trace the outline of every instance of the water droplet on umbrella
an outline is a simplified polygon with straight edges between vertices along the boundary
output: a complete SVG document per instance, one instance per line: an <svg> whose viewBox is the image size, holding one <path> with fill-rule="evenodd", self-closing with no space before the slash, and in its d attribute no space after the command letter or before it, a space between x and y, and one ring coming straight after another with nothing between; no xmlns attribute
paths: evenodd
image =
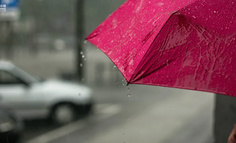
<svg viewBox="0 0 236 143"><path fill-rule="evenodd" d="M165 5L164 4L163 2L160 2L156 5L161 6Z"/></svg>

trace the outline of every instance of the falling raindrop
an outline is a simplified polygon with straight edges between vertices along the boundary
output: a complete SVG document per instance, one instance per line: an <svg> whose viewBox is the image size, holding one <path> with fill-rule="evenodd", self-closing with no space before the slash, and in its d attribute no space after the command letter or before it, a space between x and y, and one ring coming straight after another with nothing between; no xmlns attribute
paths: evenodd
<svg viewBox="0 0 236 143"><path fill-rule="evenodd" d="M84 44L88 43L87 42L87 40L84 40Z"/></svg>
<svg viewBox="0 0 236 143"><path fill-rule="evenodd" d="M130 98L131 96L130 90L129 86L127 86L128 92L127 96Z"/></svg>
<svg viewBox="0 0 236 143"><path fill-rule="evenodd" d="M122 80L122 85L125 86L126 86L126 84L125 80Z"/></svg>
<svg viewBox="0 0 236 143"><path fill-rule="evenodd" d="M129 92L127 95L130 99L131 96Z"/></svg>
<svg viewBox="0 0 236 143"><path fill-rule="evenodd" d="M83 67L83 64L81 62L80 67Z"/></svg>

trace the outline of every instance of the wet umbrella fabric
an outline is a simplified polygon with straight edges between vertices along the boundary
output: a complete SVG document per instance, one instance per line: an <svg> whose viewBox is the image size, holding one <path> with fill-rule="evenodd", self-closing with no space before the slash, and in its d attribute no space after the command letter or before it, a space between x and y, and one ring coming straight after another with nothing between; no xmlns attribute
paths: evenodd
<svg viewBox="0 0 236 143"><path fill-rule="evenodd" d="M236 96L236 0L128 0L122 5L90 34L86 39L104 52L114 63L122 73L128 83L152 85L197 90Z"/></svg>

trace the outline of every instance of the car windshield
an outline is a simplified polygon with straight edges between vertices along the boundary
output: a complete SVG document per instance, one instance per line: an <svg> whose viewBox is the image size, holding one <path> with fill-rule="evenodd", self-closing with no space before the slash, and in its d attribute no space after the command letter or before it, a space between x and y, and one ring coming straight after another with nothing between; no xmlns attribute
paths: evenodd
<svg viewBox="0 0 236 143"><path fill-rule="evenodd" d="M30 83L40 82L40 80L36 77L35 77L21 69L17 67L16 66L13 70L13 71L17 76L26 81Z"/></svg>

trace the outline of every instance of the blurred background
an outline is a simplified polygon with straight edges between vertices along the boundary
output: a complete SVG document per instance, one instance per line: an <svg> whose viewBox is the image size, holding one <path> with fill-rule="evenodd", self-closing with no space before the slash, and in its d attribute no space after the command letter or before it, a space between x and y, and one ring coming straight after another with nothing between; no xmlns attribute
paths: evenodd
<svg viewBox="0 0 236 143"><path fill-rule="evenodd" d="M131 85L127 86L123 77L114 64L99 50L91 44L85 41L86 36L90 33L117 8L126 0L28 0L0 0L0 97L0 104L3 111L2 116L0 113L0 139L9 142L36 143L104 143L108 142L119 143L141 143L145 142L154 143L209 143L213 142L212 131L213 125L213 107L214 95L210 93L192 91L140 85ZM85 108L85 104L87 113L74 119L74 114L81 115L82 111L77 109ZM48 116L36 116L31 113L46 112ZM72 118L61 119L58 117L71 117ZM17 68L24 69L24 73ZM74 103L76 99L78 102Z"/></svg>

